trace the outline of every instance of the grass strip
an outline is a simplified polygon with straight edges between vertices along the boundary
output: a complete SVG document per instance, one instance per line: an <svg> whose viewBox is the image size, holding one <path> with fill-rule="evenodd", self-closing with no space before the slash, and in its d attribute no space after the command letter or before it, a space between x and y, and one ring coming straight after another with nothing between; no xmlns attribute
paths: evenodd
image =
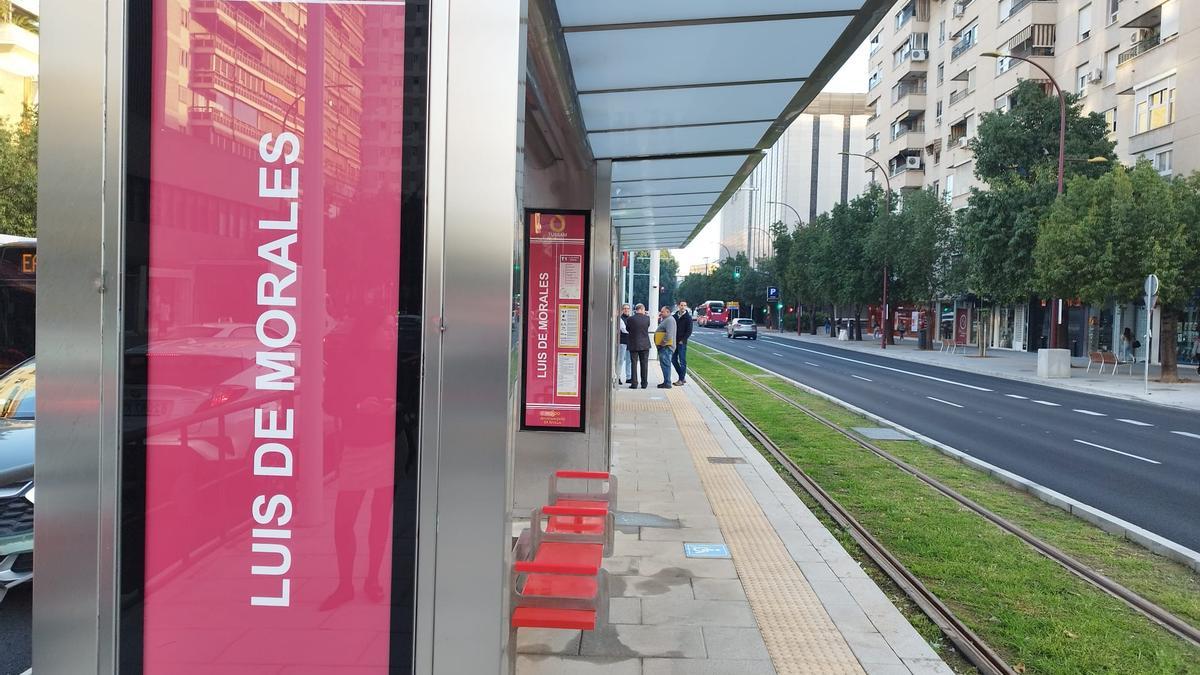
<svg viewBox="0 0 1200 675"><path fill-rule="evenodd" d="M739 361L699 347L689 365L734 404L876 536L973 629L1016 666L1030 673L1200 673L1200 651L1036 552L1020 541L855 443L727 371L726 366L734 367L844 427L873 425L869 421ZM915 442L891 442L887 449L1184 618L1194 617L1200 597L1194 572L1111 535Z"/></svg>

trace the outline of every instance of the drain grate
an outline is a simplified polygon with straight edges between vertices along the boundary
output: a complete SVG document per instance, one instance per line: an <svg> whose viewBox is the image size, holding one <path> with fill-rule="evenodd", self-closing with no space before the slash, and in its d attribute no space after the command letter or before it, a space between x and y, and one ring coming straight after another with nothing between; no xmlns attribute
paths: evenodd
<svg viewBox="0 0 1200 675"><path fill-rule="evenodd" d="M744 459L740 457L720 456L715 456L713 457L708 457L707 461L712 464L744 464L746 463Z"/></svg>

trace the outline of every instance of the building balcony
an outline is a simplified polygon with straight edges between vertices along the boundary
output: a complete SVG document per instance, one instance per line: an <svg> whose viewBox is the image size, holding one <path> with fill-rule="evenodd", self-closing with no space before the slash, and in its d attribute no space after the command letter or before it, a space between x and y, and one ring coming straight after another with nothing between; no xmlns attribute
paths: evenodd
<svg viewBox="0 0 1200 675"><path fill-rule="evenodd" d="M255 126L233 117L227 113L211 106L195 106L190 108L188 112L189 124L198 127L210 127L223 135L234 135L244 142L251 143L257 143L262 135L262 131Z"/></svg>
<svg viewBox="0 0 1200 675"><path fill-rule="evenodd" d="M193 33L191 37L191 49L194 55L211 54L223 57L230 62L251 71L256 75L282 88L294 90L298 90L303 87L301 76L303 69L286 70L269 66L258 56L242 48L234 46L229 40L212 33Z"/></svg>
<svg viewBox="0 0 1200 675"><path fill-rule="evenodd" d="M951 93L948 100L948 105L953 106L962 101L966 100L975 93L975 89L964 90L958 90Z"/></svg>
<svg viewBox="0 0 1200 675"><path fill-rule="evenodd" d="M920 189L924 188L925 176L924 168L909 168L905 166L898 166L895 170L890 172L890 183L893 190Z"/></svg>
<svg viewBox="0 0 1200 675"><path fill-rule="evenodd" d="M287 36L287 40L245 16L240 14L234 3L227 0L193 0L191 11L202 24L214 29L212 17L220 19L230 28L236 26L238 30L254 37L264 46L280 57L295 65L303 65L303 54L306 44L304 32L288 23L292 34Z"/></svg>
<svg viewBox="0 0 1200 675"><path fill-rule="evenodd" d="M289 107L276 97L260 92L251 89L218 72L210 70L196 70L191 73L189 83L191 88L198 90L217 89L229 95L257 105L262 110L272 113L281 120Z"/></svg>
<svg viewBox="0 0 1200 675"><path fill-rule="evenodd" d="M899 130L892 135L891 141L895 146L894 150L918 150L923 149L925 142L925 126L923 123L913 128Z"/></svg>
<svg viewBox="0 0 1200 675"><path fill-rule="evenodd" d="M1177 40L1173 38L1163 41L1156 36L1151 40L1143 40L1119 55L1117 73L1117 92L1131 94L1135 85L1157 77L1177 67L1179 59Z"/></svg>
<svg viewBox="0 0 1200 675"><path fill-rule="evenodd" d="M1014 0L1006 15L1000 17L1001 25L1019 18L1018 23L1057 23L1057 0Z"/></svg>
<svg viewBox="0 0 1200 675"><path fill-rule="evenodd" d="M0 24L0 52L8 53L17 52L23 52L28 56L33 58L35 67L39 46L39 39L37 35L12 23Z"/></svg>

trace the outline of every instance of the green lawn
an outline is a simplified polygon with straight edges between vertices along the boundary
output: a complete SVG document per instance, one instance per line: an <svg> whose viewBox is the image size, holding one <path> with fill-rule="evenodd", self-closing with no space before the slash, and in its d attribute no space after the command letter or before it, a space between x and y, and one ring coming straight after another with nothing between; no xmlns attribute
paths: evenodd
<svg viewBox="0 0 1200 675"><path fill-rule="evenodd" d="M690 353L689 366L735 404L787 454L860 521L993 648L1029 673L1200 673L1200 652L1118 601L1081 580L1012 536L853 442L727 371L727 365L747 374L842 426L874 426L872 422L748 365L696 345ZM887 450L1187 620L1200 625L1200 575L1103 531L916 442L882 443Z"/></svg>

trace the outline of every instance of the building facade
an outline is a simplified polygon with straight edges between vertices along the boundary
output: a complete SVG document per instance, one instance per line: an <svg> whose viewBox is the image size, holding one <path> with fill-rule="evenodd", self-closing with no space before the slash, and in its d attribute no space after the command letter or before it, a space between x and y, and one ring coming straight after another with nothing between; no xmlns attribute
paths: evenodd
<svg viewBox="0 0 1200 675"><path fill-rule="evenodd" d="M38 100L38 73L39 43L38 28L39 6L37 0L11 0L11 8L5 7L0 18L0 117L10 123L20 119L25 109L36 107Z"/></svg>
<svg viewBox="0 0 1200 675"><path fill-rule="evenodd" d="M868 182L862 158L839 153L862 153L867 119L865 94L823 93L795 120L763 158L743 187L734 194L719 214L721 233L721 257L747 253L752 262L773 254L770 228L773 224L781 222L792 228L861 193Z"/></svg>
<svg viewBox="0 0 1200 675"><path fill-rule="evenodd" d="M1080 96L1084 111L1105 115L1119 160L1128 165L1145 158L1165 175L1184 175L1200 169L1200 91L1189 91L1185 83L1200 70L1200 5L1184 0L900 0L869 38L867 153L887 168L894 189L934 189L955 209L965 208L971 188L979 185L967 144L975 135L982 114L1007 110L1019 80L1046 81L1046 76L1028 62L983 56L988 52L1027 56L1052 73L1062 88ZM1135 305L1116 305L1105 308L1068 307L1069 346L1079 355L1086 350L1118 349L1124 327L1144 336L1147 318ZM1042 345L1043 308L1036 304L991 308L984 323L989 344L996 348L1035 349ZM1194 359L1199 315L1194 306L1180 330L1180 360ZM979 340L980 322L972 315L971 342Z"/></svg>

